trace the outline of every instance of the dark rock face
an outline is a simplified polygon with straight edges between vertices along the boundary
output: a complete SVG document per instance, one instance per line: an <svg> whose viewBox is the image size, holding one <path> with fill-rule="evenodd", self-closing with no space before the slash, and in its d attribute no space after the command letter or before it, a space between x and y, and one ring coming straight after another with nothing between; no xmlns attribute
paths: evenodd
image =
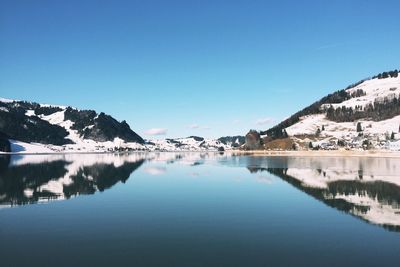
<svg viewBox="0 0 400 267"><path fill-rule="evenodd" d="M11 147L10 143L8 139L8 136L1 132L0 133L0 152L11 152Z"/></svg>
<svg viewBox="0 0 400 267"><path fill-rule="evenodd" d="M256 150L261 148L261 140L260 135L257 131L253 130L252 130L248 132L245 137L245 148L249 150Z"/></svg>
<svg viewBox="0 0 400 267"><path fill-rule="evenodd" d="M85 139L89 139L100 142L111 141L118 137L128 142L136 142L142 144L145 142L139 135L132 131L129 125L125 121L119 122L112 117L103 113L98 114L92 110L78 110L68 107L65 112L65 120L71 120L74 124L71 129L77 130L80 135Z"/></svg>
<svg viewBox="0 0 400 267"><path fill-rule="evenodd" d="M144 140L130 128L126 121L119 122L110 116L103 113L100 113L98 117L94 121L94 126L90 128L87 128L84 130L83 137L87 139L90 139L101 142L107 141L111 141L115 138L118 137L128 142L136 142L142 144L144 143Z"/></svg>

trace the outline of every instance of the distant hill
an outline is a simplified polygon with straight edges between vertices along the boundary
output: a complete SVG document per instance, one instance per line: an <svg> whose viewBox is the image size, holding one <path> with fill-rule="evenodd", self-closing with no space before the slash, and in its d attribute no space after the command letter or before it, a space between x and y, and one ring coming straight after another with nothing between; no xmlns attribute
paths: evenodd
<svg viewBox="0 0 400 267"><path fill-rule="evenodd" d="M240 135L236 136L227 136L218 138L219 141L226 145L231 145L233 147L239 147L245 143L245 137L243 136L239 136Z"/></svg>
<svg viewBox="0 0 400 267"><path fill-rule="evenodd" d="M217 139L207 139L202 137L194 136L190 136L185 138L175 138L173 139L169 138L165 139L153 140L149 141L147 147L149 150L170 151L210 151L222 150L227 150L239 147L244 144L244 136L231 136L221 137Z"/></svg>

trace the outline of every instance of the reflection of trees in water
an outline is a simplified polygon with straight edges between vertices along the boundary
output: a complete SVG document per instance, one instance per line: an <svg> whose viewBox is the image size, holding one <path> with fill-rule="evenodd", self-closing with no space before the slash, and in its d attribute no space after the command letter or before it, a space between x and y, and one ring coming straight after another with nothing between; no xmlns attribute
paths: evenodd
<svg viewBox="0 0 400 267"><path fill-rule="evenodd" d="M241 166L256 170L260 168L290 168L321 170L335 170L339 172L347 172L352 171L356 173L360 179L364 179L366 177L371 178L375 175L380 176L398 176L399 174L400 158L388 158L372 157L368 158L358 157L310 157L268 156L232 156L219 163L232 166Z"/></svg>
<svg viewBox="0 0 400 267"><path fill-rule="evenodd" d="M81 166L77 172L68 177L68 169L72 162L64 160L60 160L45 162L38 164L26 164L18 166L13 166L7 167L10 160L0 156L0 204L7 205L19 205L35 203L41 200L49 200L61 198L69 198L76 195L83 194L93 194L97 191L103 191L110 188L119 182L126 182L132 172L141 166L144 160L140 160L135 162L126 162L116 168L113 164L99 163L89 166ZM62 193L42 188L52 181L62 188ZM63 184L64 181L70 179L70 182Z"/></svg>
<svg viewBox="0 0 400 267"><path fill-rule="evenodd" d="M77 194L92 194L98 191L103 191L110 188L119 182L125 183L128 179L131 173L141 166L144 160L140 160L140 161L132 163L124 163L121 167L116 167L112 164L97 164L90 166L85 166L79 169L78 173L70 177L73 182L69 185L64 186L63 190L66 197L68 198Z"/></svg>
<svg viewBox="0 0 400 267"><path fill-rule="evenodd" d="M41 192L36 189L52 180L57 180L62 177L67 173L67 167L68 162L60 160L42 164L28 164L16 167L2 169L0 175L0 204L7 204L18 205L36 202L40 199L46 198L50 199L59 197L58 195L48 191L43 191ZM25 193L26 190L32 190L33 192L31 196L27 196Z"/></svg>
<svg viewBox="0 0 400 267"><path fill-rule="evenodd" d="M357 194L367 196L372 199L376 199L382 204L387 205L391 205L395 208L400 208L400 186L386 182L380 181L371 182L353 181L335 181L328 184L329 192L335 195L353 195Z"/></svg>
<svg viewBox="0 0 400 267"><path fill-rule="evenodd" d="M10 161L10 156L8 155L0 155L0 174L6 169L8 168Z"/></svg>
<svg viewBox="0 0 400 267"><path fill-rule="evenodd" d="M362 217L362 214L366 214L370 209L370 207L366 205L359 205L349 202L344 199L333 197L342 195L347 196L352 196L357 195L366 196L377 201L383 205L389 205L398 210L400 206L400 187L394 184L382 181L366 182L358 180L346 180L329 182L326 188L321 188L305 186L302 181L297 178L287 175L287 168L261 168L257 169L253 167L249 170L252 172L259 171L266 171L281 178L298 189L323 202L329 206L353 215L364 220L364 221L371 222ZM400 220L399 225L385 224L381 225L385 228L392 231L400 231Z"/></svg>

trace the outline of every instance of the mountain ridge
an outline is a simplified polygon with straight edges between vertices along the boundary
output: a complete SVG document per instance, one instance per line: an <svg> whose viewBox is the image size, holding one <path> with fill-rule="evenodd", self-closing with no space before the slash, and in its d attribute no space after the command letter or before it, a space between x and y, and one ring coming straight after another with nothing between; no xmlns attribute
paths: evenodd
<svg viewBox="0 0 400 267"><path fill-rule="evenodd" d="M6 99L0 98L0 130L3 134L2 139L4 141L6 135L9 139L16 140L21 143L28 143L26 144L38 143L49 147L54 146L64 147L67 150L79 150L79 146L98 146L109 147L118 142L125 142L139 144L144 144L144 139L132 130L128 124L124 121L119 122L111 116L102 112L98 113L93 110L82 110L66 106L42 104L32 102Z"/></svg>
<svg viewBox="0 0 400 267"><path fill-rule="evenodd" d="M145 140L130 128L125 120L119 122L111 116L101 112L99 113L93 110L82 110L66 106L43 104L32 102L0 98L0 151L8 153L55 153L78 152L102 152L125 151L219 151L241 146L244 142L244 136L229 136L211 139L195 136L191 136L184 138L170 138L158 140Z"/></svg>

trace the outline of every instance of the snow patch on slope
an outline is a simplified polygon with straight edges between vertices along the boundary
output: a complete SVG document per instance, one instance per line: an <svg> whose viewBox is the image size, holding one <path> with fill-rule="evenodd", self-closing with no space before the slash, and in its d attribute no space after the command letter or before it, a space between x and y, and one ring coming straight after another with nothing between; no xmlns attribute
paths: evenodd
<svg viewBox="0 0 400 267"><path fill-rule="evenodd" d="M329 104L335 108L344 106L348 107L352 107L353 109L357 106L362 106L364 107L369 104L374 102L375 100L382 101L386 97L390 99L394 97L394 96L399 97L400 93L400 77L392 78L379 79L377 78L365 81L362 83L352 88L345 90L350 94L355 92L360 89L367 94L365 96L355 97L338 104Z"/></svg>
<svg viewBox="0 0 400 267"><path fill-rule="evenodd" d="M9 103L11 103L15 101L15 100L3 98L0 97L0 102Z"/></svg>

